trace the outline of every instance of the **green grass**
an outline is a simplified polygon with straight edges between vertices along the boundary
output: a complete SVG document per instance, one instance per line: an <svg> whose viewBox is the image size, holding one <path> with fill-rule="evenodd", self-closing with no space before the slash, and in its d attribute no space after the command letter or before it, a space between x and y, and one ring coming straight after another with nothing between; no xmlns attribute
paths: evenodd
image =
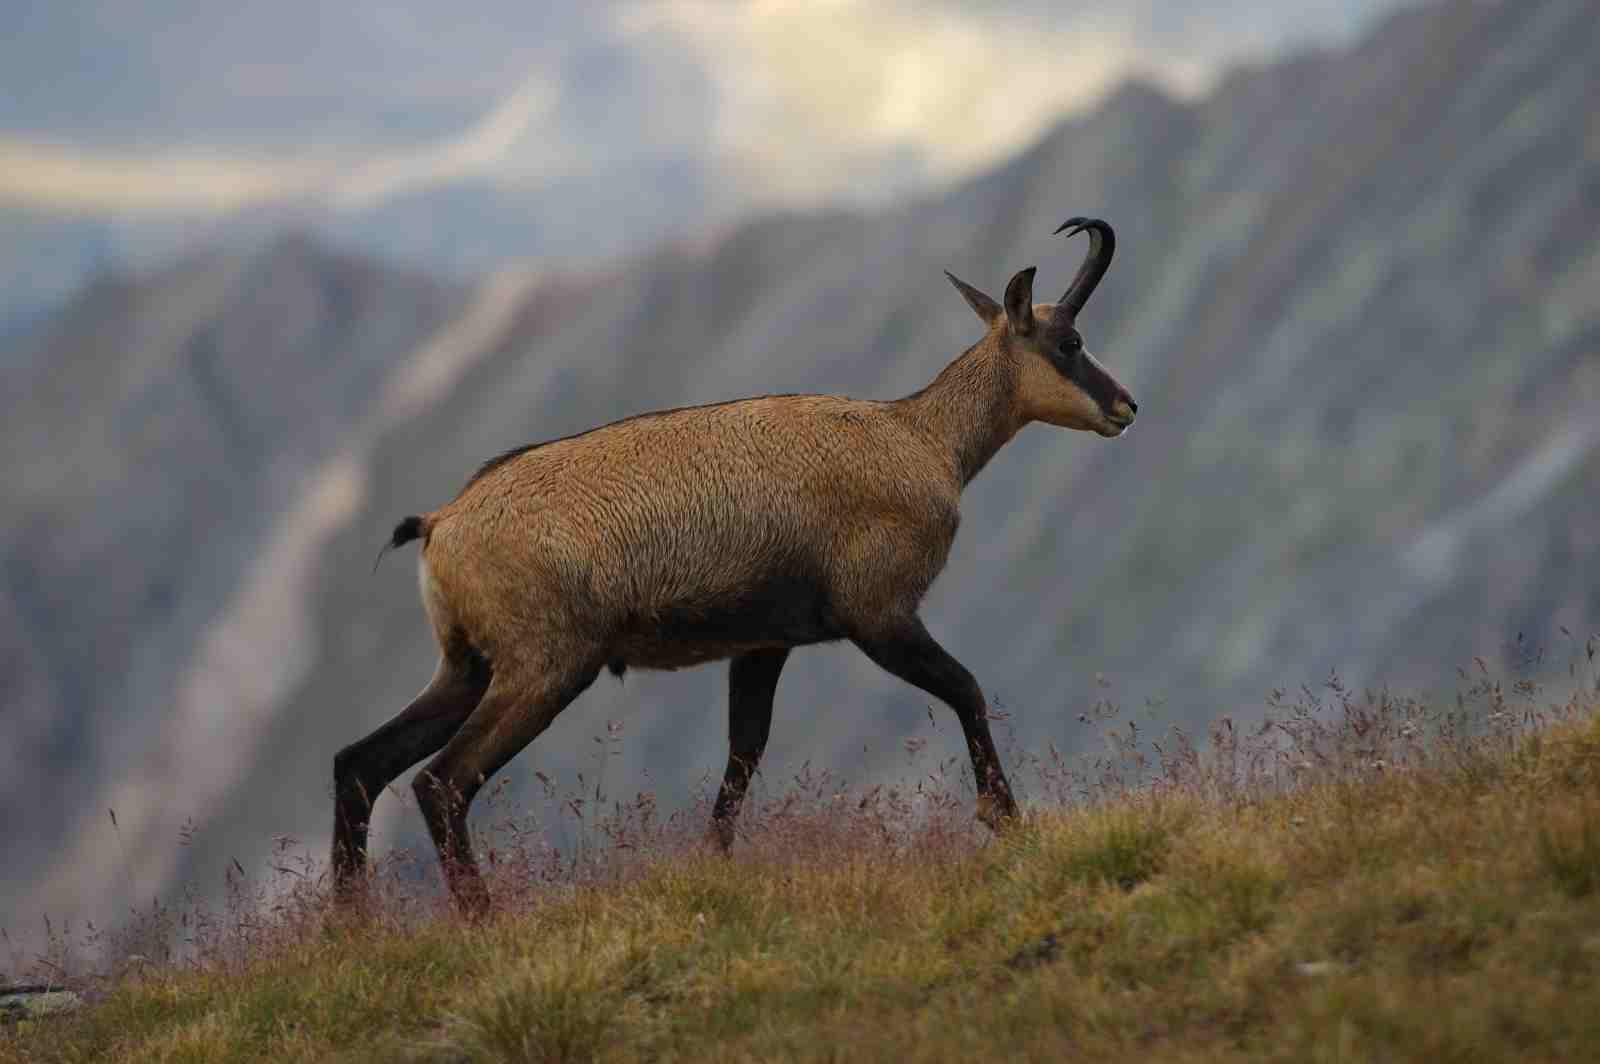
<svg viewBox="0 0 1600 1064"><path fill-rule="evenodd" d="M1538 730L1469 735L1436 729L1428 741L1345 753L1293 784L1258 785L1278 769L1243 772L1223 741L1135 786L1078 808L1036 807L1023 824L988 844L949 830L886 844L884 833L831 829L826 806L780 844L745 843L731 860L686 848L638 861L625 874L552 888L476 927L446 917L356 924L321 913L231 964L153 967L118 980L103 1000L75 1016L0 1029L0 1061L420 1060L425 1061L740 1060L1561 1060L1600 1059L1600 729L1589 705L1574 704ZM1295 765L1373 732L1347 700L1345 719L1291 745ZM1416 728L1390 718L1378 722L1408 743Z"/></svg>

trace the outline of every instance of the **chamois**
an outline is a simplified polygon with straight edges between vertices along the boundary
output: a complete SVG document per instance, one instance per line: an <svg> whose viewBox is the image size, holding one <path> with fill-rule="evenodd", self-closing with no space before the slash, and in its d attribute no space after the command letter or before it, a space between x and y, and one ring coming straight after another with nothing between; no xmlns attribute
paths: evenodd
<svg viewBox="0 0 1600 1064"><path fill-rule="evenodd" d="M442 657L428 686L398 716L336 754L332 864L341 897L353 897L366 854L371 801L408 767L433 754L413 788L456 901L469 916L484 913L490 901L472 854L466 814L475 794L607 668L676 669L729 658L729 758L712 817L711 837L729 848L739 807L768 740L775 687L792 648L847 638L883 669L949 704L963 727L978 790L978 817L995 829L1019 813L990 736L984 695L974 677L929 634L918 615L920 602L945 563L958 527L960 493L1005 443L1033 420L1117 437L1136 417L1134 398L1087 352L1074 321L1109 266L1116 244L1111 226L1098 219L1072 218L1055 232L1090 234L1089 252L1059 303L1034 305L1032 266L1011 278L1002 303L946 273L986 326L986 334L923 389L896 401L866 401L826 395L773 395L646 414L493 458L442 508L401 521L384 550L421 538L420 591Z"/></svg>

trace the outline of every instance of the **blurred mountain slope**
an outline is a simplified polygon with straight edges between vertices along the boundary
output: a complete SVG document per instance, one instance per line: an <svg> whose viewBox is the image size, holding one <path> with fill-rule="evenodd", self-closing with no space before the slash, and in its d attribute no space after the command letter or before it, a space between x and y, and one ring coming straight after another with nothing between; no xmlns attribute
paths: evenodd
<svg viewBox="0 0 1600 1064"><path fill-rule="evenodd" d="M228 599L244 565L278 515L303 491L307 474L369 403L394 356L456 313L466 293L422 276L381 269L288 236L251 255L202 255L145 279L103 276L56 316L23 335L8 353L8 384L0 405L6 507L0 514L0 636L0 696L6 723L0 790L9 843L24 860L6 862L1 879L27 876L27 860L59 848L89 796L143 755L174 694L175 679Z"/></svg>
<svg viewBox="0 0 1600 1064"><path fill-rule="evenodd" d="M961 539L925 610L931 628L1006 707L1024 748L1079 745L1078 713L1103 694L1162 701L1153 723L1194 725L1337 669L1350 681L1453 690L1452 665L1511 660L1519 633L1564 653L1562 635L1600 629L1600 304L1600 3L1595 0L1430 4L1391 19L1354 49L1242 71L1194 106L1133 84L993 173L932 199L890 211L770 216L588 273L433 292L403 327L355 343L285 299L253 318L216 291L239 291L221 267L151 280L147 312L112 335L92 332L99 292L86 293L47 327L50 335L85 337L24 361L50 365L55 423L7 429L8 481L38 485L7 513L7 625L28 668L7 669L6 714L40 720L51 739L17 760L5 818L63 769L100 774L16 847L26 859L58 858L30 891L16 878L7 909L94 908L188 873L214 876L225 857L262 854L276 831L325 844L331 754L399 709L428 677L434 654L403 554L372 576L370 557L399 517L446 501L486 455L652 408L795 390L890 398L921 386L980 333L942 267L997 295L1016 268L1040 265L1040 299L1064 289L1084 249L1048 236L1068 214L1100 214L1118 226L1118 259L1081 320L1089 344L1140 400L1140 423L1115 443L1036 426L1007 448L967 493ZM657 787L668 805L725 757L721 668L600 680L508 773L594 773L601 720L624 720L623 750L602 769L612 792ZM798 653L780 688L769 774L778 778L805 760L857 776L901 770L903 737L932 735L932 757L959 752L952 720L844 647ZM211 394L203 378L170 393L176 408L207 411L204 431L133 493L112 473L128 445L101 423L160 424L101 376L136 373L153 335L272 336L275 328L300 337L250 357L251 387ZM104 633L151 627L133 607L113 615L95 593L124 581L157 586L160 557L183 559L195 585L167 592L192 621L135 667ZM220 759L187 788L181 771L136 774L177 736ZM103 809L137 809L135 875L119 877ZM410 403L378 399L444 350L452 369ZM261 693L242 732L206 676ZM217 498L214 479L265 468L259 449L299 456ZM62 435L85 440L82 479L57 473ZM123 515L127 499L171 498L154 527ZM281 256L327 257L313 246L281 246L230 268L248 273ZM253 653L231 653L213 633L250 631ZM181 854L172 836L189 816L202 830ZM298 657L286 681L274 648Z"/></svg>

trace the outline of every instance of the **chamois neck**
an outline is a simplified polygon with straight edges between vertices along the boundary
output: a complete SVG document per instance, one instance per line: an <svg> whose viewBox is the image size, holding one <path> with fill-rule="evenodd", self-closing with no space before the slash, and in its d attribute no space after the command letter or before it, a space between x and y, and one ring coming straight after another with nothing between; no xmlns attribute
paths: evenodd
<svg viewBox="0 0 1600 1064"><path fill-rule="evenodd" d="M897 403L912 421L949 448L964 488L1019 429L1014 412L1015 374L1010 364L996 349L991 339L985 339L948 365L928 386Z"/></svg>

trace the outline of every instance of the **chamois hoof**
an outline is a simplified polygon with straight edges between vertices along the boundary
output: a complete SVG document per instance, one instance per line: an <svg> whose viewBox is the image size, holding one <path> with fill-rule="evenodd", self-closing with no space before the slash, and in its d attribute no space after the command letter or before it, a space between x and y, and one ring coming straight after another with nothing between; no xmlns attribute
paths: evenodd
<svg viewBox="0 0 1600 1064"><path fill-rule="evenodd" d="M1021 824L1022 814L1013 801L1009 802L989 796L978 796L975 817L997 835L1002 835Z"/></svg>

